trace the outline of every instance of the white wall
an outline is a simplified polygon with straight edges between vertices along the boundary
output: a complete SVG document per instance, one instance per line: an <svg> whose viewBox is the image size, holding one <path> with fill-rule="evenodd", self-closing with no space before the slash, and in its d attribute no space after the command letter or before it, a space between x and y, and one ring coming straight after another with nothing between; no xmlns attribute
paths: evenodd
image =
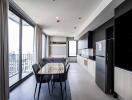
<svg viewBox="0 0 132 100"><path fill-rule="evenodd" d="M52 44L50 43L49 47L50 49L49 55L51 55L48 57L66 57L66 44ZM50 42L62 42L66 42L66 37L61 37L53 36L51 37L50 38Z"/></svg>
<svg viewBox="0 0 132 100"><path fill-rule="evenodd" d="M63 44L59 45L50 45L50 57L66 57L66 45L61 45Z"/></svg>

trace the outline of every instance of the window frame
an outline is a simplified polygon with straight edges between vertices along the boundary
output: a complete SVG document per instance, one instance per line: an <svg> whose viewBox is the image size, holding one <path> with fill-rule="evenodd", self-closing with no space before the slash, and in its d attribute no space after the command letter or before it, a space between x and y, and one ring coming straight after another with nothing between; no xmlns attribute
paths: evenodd
<svg viewBox="0 0 132 100"><path fill-rule="evenodd" d="M10 0L9 5L9 11L13 12L13 13L21 19L25 21L30 25L34 27L35 27L35 23L24 13L24 14L18 10L20 9L16 7L18 6L13 4L12 3Z"/></svg>
<svg viewBox="0 0 132 100"><path fill-rule="evenodd" d="M18 11L19 10L15 8L17 7L15 7L10 3L9 2L9 7L8 11L10 11L16 15L16 16L20 18L20 22L19 26L20 24L19 28L20 26L19 31L19 38L18 36L19 40L19 74L18 72L19 76L19 80L8 88L10 88L10 92L11 91L17 87L17 86L23 82L25 81L23 80L25 80L33 74L33 72L29 73L28 75L23 78L22 75L22 33L23 35L22 30L22 20L23 20L33 27L34 27L34 36L35 34L35 24L30 21L27 17L24 17L27 15L24 15Z"/></svg>
<svg viewBox="0 0 132 100"><path fill-rule="evenodd" d="M69 40L68 43L68 57L77 57L77 41L75 40ZM69 42L71 41L75 41L76 43L76 56L70 56L69 53L70 49L69 51Z"/></svg>

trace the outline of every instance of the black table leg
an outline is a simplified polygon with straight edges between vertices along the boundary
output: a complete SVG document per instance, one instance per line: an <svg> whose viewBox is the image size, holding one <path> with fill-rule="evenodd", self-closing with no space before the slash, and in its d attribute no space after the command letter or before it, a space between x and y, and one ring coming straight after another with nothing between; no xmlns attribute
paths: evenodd
<svg viewBox="0 0 132 100"><path fill-rule="evenodd" d="M43 78L41 75L41 80L40 81L38 94L38 99L36 100L39 100L40 91L42 82L42 78Z"/></svg>
<svg viewBox="0 0 132 100"><path fill-rule="evenodd" d="M60 82L61 91L61 95L62 99L63 100L63 93L62 86L62 82Z"/></svg>

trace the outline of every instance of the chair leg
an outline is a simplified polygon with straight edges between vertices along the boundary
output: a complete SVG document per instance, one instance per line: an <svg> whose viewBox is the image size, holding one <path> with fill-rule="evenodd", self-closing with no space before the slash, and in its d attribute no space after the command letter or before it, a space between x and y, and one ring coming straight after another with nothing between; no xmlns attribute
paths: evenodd
<svg viewBox="0 0 132 100"><path fill-rule="evenodd" d="M63 100L63 93L62 86L62 82L60 82L61 91L61 95L62 99Z"/></svg>
<svg viewBox="0 0 132 100"><path fill-rule="evenodd" d="M34 95L34 99L35 97L37 87L37 83L36 83Z"/></svg>
<svg viewBox="0 0 132 100"><path fill-rule="evenodd" d="M48 81L48 85L49 93L50 95L50 86Z"/></svg>
<svg viewBox="0 0 132 100"><path fill-rule="evenodd" d="M65 82L65 92L66 90L66 80Z"/></svg>
<svg viewBox="0 0 132 100"><path fill-rule="evenodd" d="M54 82L52 80L52 94L53 92Z"/></svg>
<svg viewBox="0 0 132 100"><path fill-rule="evenodd" d="M39 100L39 96L41 87L41 83L40 81L39 88L38 95L38 99L36 100Z"/></svg>
<svg viewBox="0 0 132 100"><path fill-rule="evenodd" d="M65 88L66 98L67 96L67 91L66 80L65 82Z"/></svg>

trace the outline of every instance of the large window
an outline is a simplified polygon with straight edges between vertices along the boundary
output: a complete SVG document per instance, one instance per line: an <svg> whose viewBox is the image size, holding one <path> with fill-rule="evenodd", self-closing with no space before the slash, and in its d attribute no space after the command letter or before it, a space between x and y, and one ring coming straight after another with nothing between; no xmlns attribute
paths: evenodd
<svg viewBox="0 0 132 100"><path fill-rule="evenodd" d="M29 74L32 70L32 66L34 62L34 48L33 50L34 44L34 40L33 42L34 38L34 27L27 23L26 21L22 20L22 77L24 77Z"/></svg>
<svg viewBox="0 0 132 100"><path fill-rule="evenodd" d="M42 58L45 58L46 56L46 38L45 34L42 34Z"/></svg>
<svg viewBox="0 0 132 100"><path fill-rule="evenodd" d="M8 21L9 33L8 39L9 45L9 84L10 86L17 82L19 79L19 73L18 75L19 71L19 40L20 42L19 38L20 22L20 18L16 16L16 15L11 12L9 12L9 17Z"/></svg>
<svg viewBox="0 0 132 100"><path fill-rule="evenodd" d="M69 48L68 52L69 50L69 56L76 56L77 52L76 54L76 41L69 41L68 46L69 44L68 48L69 46L68 50Z"/></svg>
<svg viewBox="0 0 132 100"><path fill-rule="evenodd" d="M18 16L14 13L10 11L9 12L8 22L9 30L9 38L8 36L9 42L9 86L11 86L28 75L31 73L32 69L31 67L34 62L34 48L33 50L34 42L34 27L32 26L24 20Z"/></svg>

